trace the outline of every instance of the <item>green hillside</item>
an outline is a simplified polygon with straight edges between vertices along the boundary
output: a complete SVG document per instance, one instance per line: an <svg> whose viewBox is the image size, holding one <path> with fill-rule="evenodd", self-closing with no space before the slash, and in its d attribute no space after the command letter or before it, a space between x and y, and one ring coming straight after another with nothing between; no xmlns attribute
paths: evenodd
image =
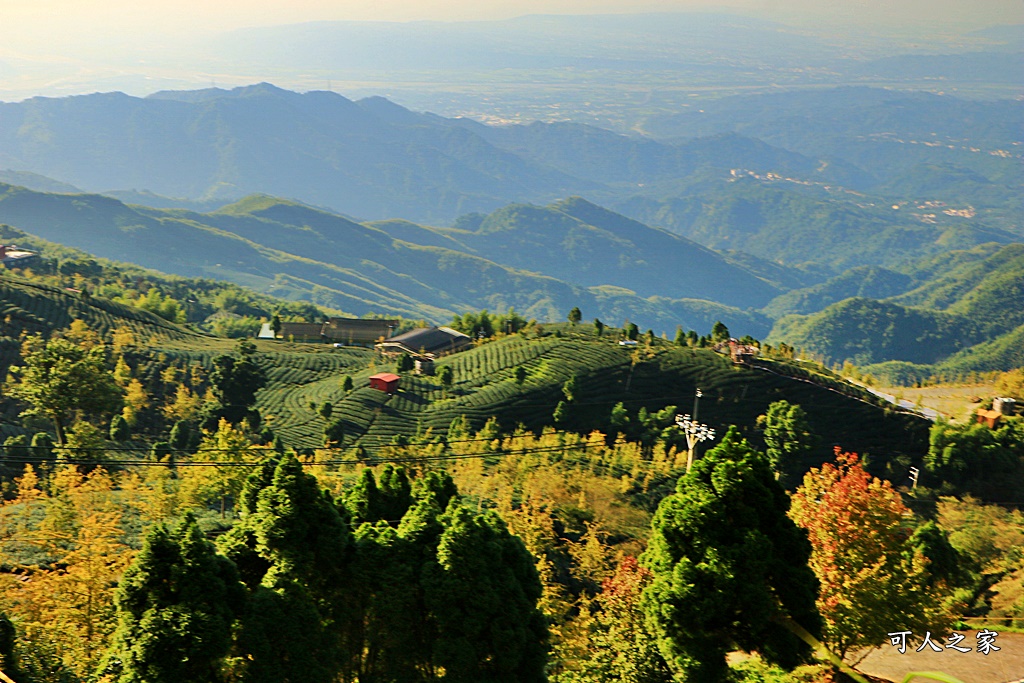
<svg viewBox="0 0 1024 683"><path fill-rule="evenodd" d="M683 297L704 299L741 307L757 307L776 291L774 287L709 249L662 230L655 229L576 197L546 206L511 205L490 214L472 231L446 232L478 253L518 268L540 272L566 281L588 286L610 285L629 289L644 297L658 295L672 298Z"/></svg>
<svg viewBox="0 0 1024 683"><path fill-rule="evenodd" d="M904 293L913 283L911 276L882 268L871 266L860 266L846 271L820 284L787 292L774 299L761 310L772 318L779 318L788 314L810 314L821 310L832 304L851 297L882 299Z"/></svg>
<svg viewBox="0 0 1024 683"><path fill-rule="evenodd" d="M911 268L902 283L913 282L914 288L884 301L854 297L807 316L788 315L777 321L768 340L774 343L783 341L836 362L848 360L860 365L870 365L873 372L902 381L925 378L933 374L954 375L977 371L1008 370L1021 364L1016 346L1024 320L1024 243L1002 246L988 245L927 260ZM846 275L827 284L781 296L773 305L796 304L822 292L843 290L830 283L847 281Z"/></svg>
<svg viewBox="0 0 1024 683"><path fill-rule="evenodd" d="M660 226L716 250L735 249L791 266L812 265L836 274L851 267L870 265L892 268L952 249L966 249L985 242L1010 243L1020 238L1010 231L993 227L983 220L946 215L934 208L916 208L917 202L891 200L845 192L842 188L813 188L802 182L788 182L781 177L771 181L746 176L737 178L722 178L706 189L697 190L654 187L626 200L609 204L614 209L650 225ZM924 221L924 213L933 215Z"/></svg>
<svg viewBox="0 0 1024 683"><path fill-rule="evenodd" d="M973 318L994 331L1004 332L1024 322L1024 258L1024 244L1010 244L983 258L967 261L938 274L914 289L894 298L894 302L908 305L923 306L962 314ZM981 251L979 257L987 252Z"/></svg>
<svg viewBox="0 0 1024 683"><path fill-rule="evenodd" d="M777 321L767 341L774 344L783 342L822 356L831 362L851 361L859 366L890 360L898 360L916 363L934 363L983 339L976 325L968 318L938 311L906 307L895 304L862 298L851 298L830 306L823 311L807 316L788 316Z"/></svg>
<svg viewBox="0 0 1024 683"><path fill-rule="evenodd" d="M591 325L530 327L526 333L510 335L438 361L438 367L452 367L455 382L446 390L436 377L403 376L400 392L391 397L368 386L369 375L395 367L367 350L257 340L256 360L268 373L269 383L256 397L265 423L290 446L320 447L325 420L310 404L331 403L346 429L345 445L374 450L389 445L398 435L411 436L429 429L444 436L453 420L464 416L475 430L495 416L503 429L511 430L521 423L533 431L552 424L554 405L565 398L562 387L572 377L577 385L566 421L557 426L580 431L607 430L611 408L621 400L634 417L641 407L653 412L670 405L688 413L696 387L703 389L700 418L719 430L736 423L755 439L754 422L770 402L782 398L805 405L812 421L832 440L858 452L919 455L926 446L927 422L910 416L890 414L876 398L854 387L781 361L764 361L761 369L743 369L707 349L687 349L658 339L634 350L618 345L619 333L610 328L599 338ZM196 333L136 308L0 274L0 300L7 323L0 344L0 371L18 360L21 332L50 334L80 319L107 341L114 329L131 330L135 342L123 351L157 404L170 399L175 387L159 380L163 368L172 365L184 371L195 365L209 369L213 356L233 353L234 341ZM8 401L1 426L4 434L20 433L24 428ZM524 367L528 373L521 386L513 375L516 367ZM351 375L356 389L346 393L341 379ZM828 458L831 444L824 444L816 457Z"/></svg>
<svg viewBox="0 0 1024 683"><path fill-rule="evenodd" d="M401 389L393 398L370 388L357 389L346 396L336 381L325 379L302 388L269 389L260 396L261 409L276 416L276 430L312 446L323 422L305 407L309 401L335 401L335 414L343 415L350 435L345 442L373 449L389 444L397 433L411 436L429 429L444 435L453 420L465 415L476 430L494 415L505 430L521 423L532 429L551 424L553 407L565 398L561 386L575 376L577 387L564 427L579 431L607 430L611 408L621 400L633 416L642 407L654 412L672 404L681 412L690 412L695 389L700 386L705 396L700 405L700 418L720 431L730 424L740 425L751 438L759 438L753 427L757 415L764 413L769 403L780 398L806 406L811 422L830 436L815 457L827 458L833 442L859 452L916 454L927 432L927 423L910 417L887 414L873 399L847 384L851 399L828 388L797 379L806 372L783 364L766 362L765 369L742 369L709 350L680 348L661 341L641 353L634 366L634 352L611 340L558 325L560 336L513 335L447 358L437 364L453 368L454 384L447 393L435 378L403 377ZM523 386L516 385L513 370L520 365L529 371ZM357 378L357 386L374 370L366 369Z"/></svg>
<svg viewBox="0 0 1024 683"><path fill-rule="evenodd" d="M768 320L743 310L766 300L777 291L740 266L696 244L587 204L589 213L603 224L598 228L553 207L510 207L487 218L494 233L472 234L437 230L402 222L359 224L344 217L293 202L257 194L209 213L130 206L100 195L47 194L0 184L0 219L31 233L105 257L184 276L224 279L279 297L310 302L355 314L380 313L445 322L456 313L484 308L503 311L511 307L530 318L558 321L575 305L618 325L627 317L642 326L672 333L678 324L691 329L708 329L719 317L742 334L764 335ZM571 228L563 234L544 230L552 223ZM582 200L563 205L581 211Z"/></svg>

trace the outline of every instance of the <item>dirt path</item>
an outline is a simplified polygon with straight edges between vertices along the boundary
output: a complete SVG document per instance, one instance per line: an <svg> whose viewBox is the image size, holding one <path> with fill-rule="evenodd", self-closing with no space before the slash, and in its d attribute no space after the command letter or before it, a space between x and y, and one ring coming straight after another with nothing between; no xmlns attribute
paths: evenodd
<svg viewBox="0 0 1024 683"><path fill-rule="evenodd" d="M906 653L901 655L896 648L888 645L876 650L858 665L857 669L868 674L899 681L910 671L939 671L959 678L965 683L1015 683L1024 679L1024 634L1010 633L999 633L993 643L1002 649L984 655L974 650L977 643L975 631L961 631L966 636L961 645L973 648L971 652L963 653L952 650L935 652L928 648L921 652L916 652L920 639L913 639L913 644L908 643ZM936 641L941 645L945 645L946 639Z"/></svg>

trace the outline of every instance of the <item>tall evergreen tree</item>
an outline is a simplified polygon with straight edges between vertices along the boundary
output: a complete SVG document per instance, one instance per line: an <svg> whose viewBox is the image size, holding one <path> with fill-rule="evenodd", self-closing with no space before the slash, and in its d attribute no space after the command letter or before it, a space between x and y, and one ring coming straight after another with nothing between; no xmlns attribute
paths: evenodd
<svg viewBox="0 0 1024 683"><path fill-rule="evenodd" d="M806 467L804 460L813 449L817 441L809 426L806 413L801 406L782 400L771 403L766 414L758 417L758 424L764 431L764 438L766 445L766 454L772 467L776 472L780 481L784 487L797 484L802 473L802 467Z"/></svg>
<svg viewBox="0 0 1024 683"><path fill-rule="evenodd" d="M415 504L406 512L397 530L384 522L364 525L357 531L357 584L363 618L360 622L362 647L357 649L358 655L353 667L360 681L427 681L436 679L432 648L436 635L435 619L426 605L422 578L427 568L436 565L436 552L442 529L437 496L430 487L419 487Z"/></svg>
<svg viewBox="0 0 1024 683"><path fill-rule="evenodd" d="M719 683L729 676L724 654L734 648L760 652L766 659L791 668L809 654L809 648L778 623L790 618L812 633L819 634L821 622L815 605L818 583L808 564L811 549L806 535L786 515L790 501L775 480L765 457L750 447L735 428L730 428L724 439L680 479L675 493L663 499L654 517L649 547L640 560L655 574L652 584L643 591L642 606L658 637L660 649L671 667L692 683Z"/></svg>
<svg viewBox="0 0 1024 683"><path fill-rule="evenodd" d="M533 558L518 537L512 536L494 511L477 516L461 506L450 507L442 520L445 528L438 542L437 564L426 567L426 601L437 626L437 636L433 648L433 663L445 671L444 680L454 683L527 683L546 681L544 670L548 634L544 618L537 606L542 589Z"/></svg>
<svg viewBox="0 0 1024 683"><path fill-rule="evenodd" d="M0 612L0 669L8 676L17 681L25 680L19 666L19 662L16 650L17 636L16 630L13 624L6 614Z"/></svg>
<svg viewBox="0 0 1024 683"><path fill-rule="evenodd" d="M173 532L160 525L151 529L138 556L122 577L116 596L118 626L98 675L116 683L211 683L222 680L221 665L230 648L232 626L243 605L244 593L233 564L215 553L213 546L205 539L190 514Z"/></svg>
<svg viewBox="0 0 1024 683"><path fill-rule="evenodd" d="M315 477L302 471L302 466L293 455L285 455L273 470L272 478L267 482L268 463L249 478L239 497L243 516L235 528L221 540L223 549L241 565L248 585L254 586L239 638L240 655L245 662L244 680L254 682L326 683L334 679L343 666L349 648L343 640L353 613L349 590L352 541L350 529L331 497L321 492ZM255 574L265 567L257 585Z"/></svg>
<svg viewBox="0 0 1024 683"><path fill-rule="evenodd" d="M397 527L412 503L412 487L404 468L395 468L389 464L383 468L379 480L374 475L373 470L368 468L363 470L356 484L346 497L345 502L353 524L357 525L364 522L375 523L383 521Z"/></svg>
<svg viewBox="0 0 1024 683"><path fill-rule="evenodd" d="M215 404L210 405L204 410L203 427L210 431L215 430L220 419L225 419L233 425L238 425L244 420L248 421L251 428L255 430L260 427L260 414L253 408L256 393L266 385L267 379L266 373L255 361L255 345L246 340L241 340L237 347L238 356L222 355L213 359L213 369L210 375L211 387L217 400Z"/></svg>

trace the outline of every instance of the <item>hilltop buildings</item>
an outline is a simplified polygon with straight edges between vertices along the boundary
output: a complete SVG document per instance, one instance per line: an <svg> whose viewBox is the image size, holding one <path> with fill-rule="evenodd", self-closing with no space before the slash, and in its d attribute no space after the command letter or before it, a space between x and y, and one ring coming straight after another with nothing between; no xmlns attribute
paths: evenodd
<svg viewBox="0 0 1024 683"><path fill-rule="evenodd" d="M472 339L467 335L448 327L437 327L433 328L418 328L375 344L376 348L386 355L398 355L406 353L416 359L432 360L439 357L460 351L472 345Z"/></svg>
<svg viewBox="0 0 1024 683"><path fill-rule="evenodd" d="M38 253L19 248L14 245L6 246L0 244L0 264L6 267L23 267L31 264L38 259Z"/></svg>
<svg viewBox="0 0 1024 683"><path fill-rule="evenodd" d="M328 318L324 323L315 323L282 322L276 336L270 323L264 323L257 338L278 339L297 342L326 343L349 346L369 346L381 340L390 338L399 324L397 320L348 318Z"/></svg>

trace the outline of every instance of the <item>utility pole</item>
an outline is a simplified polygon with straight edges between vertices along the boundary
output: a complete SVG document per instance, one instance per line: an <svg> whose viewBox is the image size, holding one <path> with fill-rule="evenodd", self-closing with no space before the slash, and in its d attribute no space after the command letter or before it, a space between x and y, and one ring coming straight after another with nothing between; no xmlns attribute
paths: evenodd
<svg viewBox="0 0 1024 683"><path fill-rule="evenodd" d="M918 482L920 472L919 468L915 467L911 467L909 470L912 481L912 489L916 489Z"/></svg>
<svg viewBox="0 0 1024 683"><path fill-rule="evenodd" d="M700 442L714 439L715 432L706 425L698 422L696 418L699 405L699 398L703 396L701 391L698 387L695 395L693 417L689 415L677 415L676 420L677 425L685 434L688 446L687 472L689 472L695 459L697 446Z"/></svg>

